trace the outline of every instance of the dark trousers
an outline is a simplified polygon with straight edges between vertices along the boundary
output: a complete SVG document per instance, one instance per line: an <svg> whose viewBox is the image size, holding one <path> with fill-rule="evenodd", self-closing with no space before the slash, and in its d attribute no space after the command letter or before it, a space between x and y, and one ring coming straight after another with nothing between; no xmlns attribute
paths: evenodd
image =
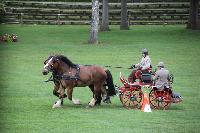
<svg viewBox="0 0 200 133"><path fill-rule="evenodd" d="M150 71L146 70L142 70L138 69L137 70L133 70L129 76L128 79L128 81L132 83L135 82L136 79L140 79L141 81L141 74L143 73L147 73Z"/></svg>

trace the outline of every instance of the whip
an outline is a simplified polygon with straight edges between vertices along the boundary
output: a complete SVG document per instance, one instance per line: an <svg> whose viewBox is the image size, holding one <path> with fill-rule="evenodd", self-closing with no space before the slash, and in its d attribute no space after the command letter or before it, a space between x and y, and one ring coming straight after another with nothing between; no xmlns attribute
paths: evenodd
<svg viewBox="0 0 200 133"><path fill-rule="evenodd" d="M105 67L114 68L118 68L129 69L133 69L131 67L127 68L128 67L116 66L107 65Z"/></svg>

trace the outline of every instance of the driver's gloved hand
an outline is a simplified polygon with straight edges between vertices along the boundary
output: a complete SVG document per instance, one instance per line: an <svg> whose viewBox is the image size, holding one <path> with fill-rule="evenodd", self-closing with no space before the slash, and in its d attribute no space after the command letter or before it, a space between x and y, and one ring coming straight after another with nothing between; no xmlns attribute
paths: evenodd
<svg viewBox="0 0 200 133"><path fill-rule="evenodd" d="M131 65L128 69L131 69L135 68L135 65Z"/></svg>

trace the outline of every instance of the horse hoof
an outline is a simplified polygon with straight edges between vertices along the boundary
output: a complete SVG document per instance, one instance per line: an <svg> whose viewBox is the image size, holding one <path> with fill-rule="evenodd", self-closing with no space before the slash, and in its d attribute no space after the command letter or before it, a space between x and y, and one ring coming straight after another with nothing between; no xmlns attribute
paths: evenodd
<svg viewBox="0 0 200 133"><path fill-rule="evenodd" d="M103 102L107 104L111 104L110 98L109 100L103 101Z"/></svg>
<svg viewBox="0 0 200 133"><path fill-rule="evenodd" d="M89 105L85 107L88 108L86 109L93 108L93 106Z"/></svg>
<svg viewBox="0 0 200 133"><path fill-rule="evenodd" d="M63 101L59 100L57 101L56 101L52 107L54 110L54 108L58 108L61 107L61 102Z"/></svg>
<svg viewBox="0 0 200 133"><path fill-rule="evenodd" d="M111 102L110 97L106 97L103 101L104 103L111 104Z"/></svg>
<svg viewBox="0 0 200 133"><path fill-rule="evenodd" d="M57 105L55 103L52 107L52 109L59 108L61 107L61 105Z"/></svg>
<svg viewBox="0 0 200 133"><path fill-rule="evenodd" d="M100 106L101 104L101 102L97 102L96 104L95 102L95 106Z"/></svg>

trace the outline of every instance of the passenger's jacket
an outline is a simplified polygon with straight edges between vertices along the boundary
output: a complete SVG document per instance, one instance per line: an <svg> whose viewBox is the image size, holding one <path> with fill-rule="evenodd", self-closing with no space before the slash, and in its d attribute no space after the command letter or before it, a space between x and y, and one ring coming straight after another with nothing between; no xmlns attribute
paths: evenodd
<svg viewBox="0 0 200 133"><path fill-rule="evenodd" d="M160 68L162 69L157 70L154 77L153 76L153 80L155 80L155 86L159 89L164 89L164 87L169 87L169 77L170 79L169 71L164 68Z"/></svg>

